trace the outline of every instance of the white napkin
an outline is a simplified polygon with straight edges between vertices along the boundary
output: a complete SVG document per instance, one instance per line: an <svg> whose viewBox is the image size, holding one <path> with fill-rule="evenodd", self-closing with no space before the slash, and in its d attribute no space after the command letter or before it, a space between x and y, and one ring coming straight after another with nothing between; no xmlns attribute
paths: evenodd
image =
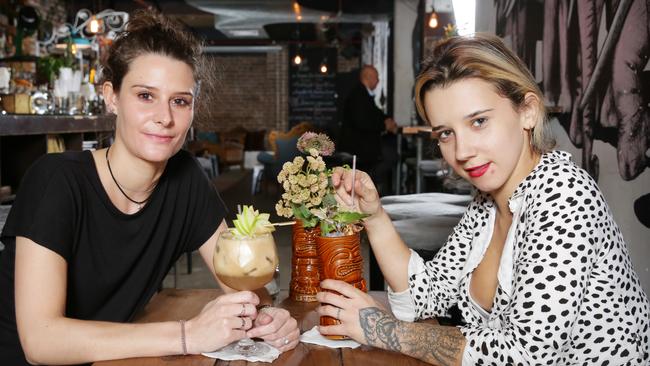
<svg viewBox="0 0 650 366"><path fill-rule="evenodd" d="M206 353L202 353L204 356L228 361L237 360L245 360L249 362L272 362L280 356L280 351L272 346L264 342L256 342L256 346L264 348L265 351L260 356L245 356L237 352L235 349L237 342L231 344L213 352Z"/></svg>
<svg viewBox="0 0 650 366"><path fill-rule="evenodd" d="M300 341L304 343L308 343L320 345L325 346L331 348L356 348L360 346L360 344L353 340L331 340L320 334L320 333L315 325L312 329L304 333L300 337Z"/></svg>

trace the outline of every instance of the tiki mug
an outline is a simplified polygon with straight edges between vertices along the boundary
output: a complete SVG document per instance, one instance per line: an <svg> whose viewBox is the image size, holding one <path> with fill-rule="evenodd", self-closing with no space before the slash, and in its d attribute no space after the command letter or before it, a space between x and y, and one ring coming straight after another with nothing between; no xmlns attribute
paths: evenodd
<svg viewBox="0 0 650 366"><path fill-rule="evenodd" d="M321 279L334 279L344 281L365 292L367 291L366 284L362 274L363 260L361 256L360 241L360 234L356 233L352 235L336 237L317 237L318 251L321 262ZM330 325L335 325L341 323L338 319L323 315L320 319L320 324L325 326ZM345 336L326 336L331 339L343 339L348 338Z"/></svg>
<svg viewBox="0 0 650 366"><path fill-rule="evenodd" d="M297 220L292 229L292 268L290 286L290 298L296 301L305 302L316 302L316 295L320 290L320 264L317 248L316 239L320 234L320 227L308 228L304 228L300 220Z"/></svg>

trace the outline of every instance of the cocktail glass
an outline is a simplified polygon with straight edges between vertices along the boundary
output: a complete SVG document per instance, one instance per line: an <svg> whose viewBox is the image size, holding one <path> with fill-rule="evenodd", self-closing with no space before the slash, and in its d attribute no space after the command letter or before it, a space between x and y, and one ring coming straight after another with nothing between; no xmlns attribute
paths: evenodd
<svg viewBox="0 0 650 366"><path fill-rule="evenodd" d="M224 231L218 237L213 257L213 262L216 274L221 281L230 288L242 291L247 290L251 291L259 289L273 279L279 261L276 247L273 237L270 233L261 234L250 237L242 237L236 236L229 231ZM249 338L245 338L226 347L233 347L236 352L245 356L255 356L262 355L270 350L267 344L260 342L255 342Z"/></svg>

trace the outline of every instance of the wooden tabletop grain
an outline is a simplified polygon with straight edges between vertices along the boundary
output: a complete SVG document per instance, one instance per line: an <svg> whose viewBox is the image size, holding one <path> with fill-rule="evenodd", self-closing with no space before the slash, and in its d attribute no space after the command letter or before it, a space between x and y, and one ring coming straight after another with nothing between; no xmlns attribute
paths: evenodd
<svg viewBox="0 0 650 366"><path fill-rule="evenodd" d="M300 343L295 349L282 354L270 365L312 365L316 366L343 365L387 365L394 366L427 365L426 363L398 353L386 351L367 346L362 346L355 349L334 349L310 344ZM198 314L205 304L220 294L221 290L211 289L165 289L154 296L142 313L137 317L135 323L188 319ZM152 366L170 366L183 365L206 366L224 365L235 366L254 365L260 366L266 363L251 363L244 361L225 361L213 359L199 355L192 355L184 356L173 356L138 358L100 362L93 364L99 366L129 366L133 365ZM309 330L318 324L319 317L315 310L319 303L304 303L290 300L286 291L282 291L279 296L277 306L288 310L298 322L301 333ZM387 304L386 292L369 292L380 303Z"/></svg>

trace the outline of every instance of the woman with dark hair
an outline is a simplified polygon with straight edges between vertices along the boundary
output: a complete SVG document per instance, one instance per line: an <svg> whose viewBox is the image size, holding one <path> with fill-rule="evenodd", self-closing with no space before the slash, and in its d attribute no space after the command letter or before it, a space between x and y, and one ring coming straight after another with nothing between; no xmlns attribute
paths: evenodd
<svg viewBox="0 0 650 366"><path fill-rule="evenodd" d="M471 37L453 37L437 45L416 81L416 101L419 114L431 124L444 158L456 173L474 185L478 192L445 244L432 260L426 262L403 243L381 205L374 185L366 173L357 173L354 182L351 173L338 168L333 177L340 200L371 215L364 223L374 253L388 284L392 313L380 307L366 294L340 281L323 281L321 288L341 293L323 292L317 298L326 304L318 309L321 314L340 318L340 325L319 328L321 333L347 335L362 343L400 352L439 365L647 365L650 360L650 304L632 265L625 242L597 185L588 174L573 163L567 153L553 150L553 140L549 137L543 96L530 73L519 59L497 37L478 35ZM446 315L453 304L459 308L465 324L458 327L412 322L416 320ZM355 202L350 202L352 188L356 191Z"/></svg>
<svg viewBox="0 0 650 366"><path fill-rule="evenodd" d="M44 156L31 167L23 180L1 236L6 247L0 256L0 364L74 364L122 358L210 352L247 336L261 337L284 352L296 346L299 334L296 321L284 310L271 307L258 312L256 308L260 301L256 293L226 289L226 293L207 304L199 315L185 321L126 325L147 303L159 287L166 274L182 253L198 249L210 270L214 273L212 258L217 236L226 228L224 204L194 158L181 149L192 121L201 79L201 45L193 36L168 19L156 13L139 12L132 17L125 32L118 37L110 49L103 68L103 92L107 109L116 115L115 142L108 148L92 152L69 152Z"/></svg>

